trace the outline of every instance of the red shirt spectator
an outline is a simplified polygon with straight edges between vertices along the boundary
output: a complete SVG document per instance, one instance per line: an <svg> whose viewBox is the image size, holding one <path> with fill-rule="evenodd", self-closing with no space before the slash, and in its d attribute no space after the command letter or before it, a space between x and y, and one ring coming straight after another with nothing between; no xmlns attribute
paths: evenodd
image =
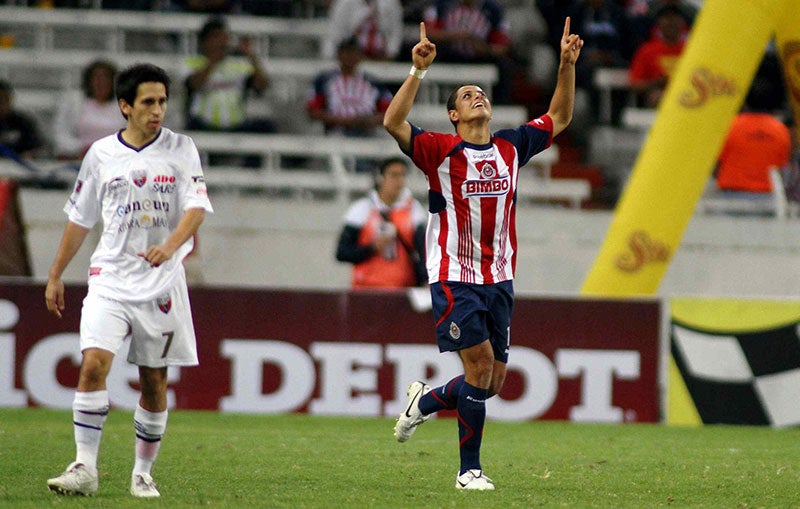
<svg viewBox="0 0 800 509"><path fill-rule="evenodd" d="M717 171L717 188L724 190L764 193L770 192L772 188L768 171L771 166L783 167L788 164L791 150L791 136L788 127L782 122L769 113L749 112L742 112L735 117L720 156Z"/></svg>
<svg viewBox="0 0 800 509"><path fill-rule="evenodd" d="M644 105L648 107L656 107L667 85L668 79L684 49L686 23L677 8L668 7L661 10L657 19L660 36L655 36L640 46L634 54L629 71L629 77L632 89L644 95Z"/></svg>

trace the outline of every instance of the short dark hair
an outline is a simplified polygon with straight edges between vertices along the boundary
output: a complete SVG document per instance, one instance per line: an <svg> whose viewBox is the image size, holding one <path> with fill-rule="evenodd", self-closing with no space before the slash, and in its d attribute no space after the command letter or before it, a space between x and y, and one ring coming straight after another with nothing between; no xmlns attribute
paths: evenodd
<svg viewBox="0 0 800 509"><path fill-rule="evenodd" d="M373 178L374 176L374 186L377 191L389 166L395 164L399 164L403 165L407 172L409 165L408 161L406 158L399 156L393 156L382 161L378 167L374 169Z"/></svg>
<svg viewBox="0 0 800 509"><path fill-rule="evenodd" d="M218 30L222 30L227 31L228 28L227 23L222 16L213 16L206 21L199 32L198 37L200 43L204 42L207 37L214 31Z"/></svg>
<svg viewBox="0 0 800 509"><path fill-rule="evenodd" d="M402 164L407 170L409 166L407 159L403 157L398 156L394 156L383 160L378 169L379 173L383 176L390 165L397 164Z"/></svg>
<svg viewBox="0 0 800 509"><path fill-rule="evenodd" d="M678 6L674 5L664 5L656 10L654 17L656 20L664 16L676 16L680 17L685 20L684 14Z"/></svg>
<svg viewBox="0 0 800 509"><path fill-rule="evenodd" d="M455 105L457 97L458 91L465 85L461 84L454 88L448 97L446 104L446 108L448 112L456 109L456 105Z"/></svg>
<svg viewBox="0 0 800 509"><path fill-rule="evenodd" d="M152 82L161 83L164 85L167 97L169 97L169 92L170 80L165 70L155 65L144 63L138 63L127 68L118 74L115 83L115 95L118 101L123 99L130 105L134 104L138 91L139 84Z"/></svg>
<svg viewBox="0 0 800 509"><path fill-rule="evenodd" d="M81 87L86 97L90 97L92 92L91 89L91 82L94 71L98 69L104 69L109 71L111 75L112 84L117 74L117 67L112 62L100 59L102 60L96 60L92 62L83 70L81 78ZM114 93L112 88L112 96L106 99L112 99Z"/></svg>
<svg viewBox="0 0 800 509"><path fill-rule="evenodd" d="M357 38L355 36L342 40L337 46L337 51L344 51L353 50L362 51L362 48Z"/></svg>
<svg viewBox="0 0 800 509"><path fill-rule="evenodd" d="M458 91L463 87L467 85L461 84L456 87L451 93L448 97L446 104L447 111L449 116L449 111L456 110L456 102ZM457 127L457 123L451 120L451 124L455 127Z"/></svg>

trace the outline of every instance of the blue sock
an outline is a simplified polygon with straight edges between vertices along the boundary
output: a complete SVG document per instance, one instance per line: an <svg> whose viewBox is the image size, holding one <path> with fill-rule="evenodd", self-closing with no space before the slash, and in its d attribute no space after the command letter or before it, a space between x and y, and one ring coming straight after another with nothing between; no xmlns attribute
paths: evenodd
<svg viewBox="0 0 800 509"><path fill-rule="evenodd" d="M457 407L461 466L459 475L470 469L481 469L480 462L480 450L486 414L485 401L488 395L488 389L481 389L464 382L458 397Z"/></svg>
<svg viewBox="0 0 800 509"><path fill-rule="evenodd" d="M464 383L464 375L460 375L442 386L433 389L421 398L418 405L420 410L425 416L444 409L451 410L456 408L459 394Z"/></svg>

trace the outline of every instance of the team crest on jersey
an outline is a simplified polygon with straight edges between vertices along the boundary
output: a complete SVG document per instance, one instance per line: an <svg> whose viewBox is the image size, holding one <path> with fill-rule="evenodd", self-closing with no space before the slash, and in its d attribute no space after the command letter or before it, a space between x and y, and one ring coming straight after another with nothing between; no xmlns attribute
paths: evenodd
<svg viewBox="0 0 800 509"><path fill-rule="evenodd" d="M147 180L147 174L145 170L134 170L131 174L131 178L133 182L136 186L141 188L146 184Z"/></svg>
<svg viewBox="0 0 800 509"><path fill-rule="evenodd" d="M449 333L452 339L456 340L460 340L461 333L460 329L456 323L452 321L449 327Z"/></svg>
<svg viewBox="0 0 800 509"><path fill-rule="evenodd" d="M486 162L481 166L480 171L481 177L485 179L491 179L497 177L497 170L490 162Z"/></svg>
<svg viewBox="0 0 800 509"><path fill-rule="evenodd" d="M168 314L171 309L171 304L172 304L170 295L166 294L157 298L157 304L159 308L163 313Z"/></svg>

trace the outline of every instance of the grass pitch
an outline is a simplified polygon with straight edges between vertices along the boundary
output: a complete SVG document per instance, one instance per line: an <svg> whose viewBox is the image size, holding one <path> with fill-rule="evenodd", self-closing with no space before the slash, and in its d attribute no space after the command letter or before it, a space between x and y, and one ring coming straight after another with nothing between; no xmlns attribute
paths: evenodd
<svg viewBox="0 0 800 509"><path fill-rule="evenodd" d="M393 440L391 419L321 417L302 415L238 415L209 412L172 411L154 476L163 495L160 500L134 500L128 493L134 439L131 413L113 409L105 427L100 456L100 490L93 498L57 496L47 490L46 479L59 474L74 457L71 412L40 409L0 409L0 507L13 507L245 507L325 508L564 507L647 508L651 507L776 508L800 507L800 430L726 426L675 428L658 425L597 425L548 422L505 423L489 422L484 433L483 467L496 484L495 492L462 492L453 488L458 464L456 422L452 419L433 419L424 424L410 441L402 445Z"/></svg>

